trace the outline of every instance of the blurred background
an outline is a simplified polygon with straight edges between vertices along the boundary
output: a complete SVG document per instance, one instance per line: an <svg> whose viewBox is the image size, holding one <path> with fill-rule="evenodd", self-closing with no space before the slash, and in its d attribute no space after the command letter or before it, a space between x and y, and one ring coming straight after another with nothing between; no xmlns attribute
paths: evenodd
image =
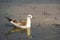
<svg viewBox="0 0 60 40"><path fill-rule="evenodd" d="M27 15L29 14L33 15L34 19L32 19L32 32L33 38L32 39L28 39L31 40L60 40L60 30L59 32L60 28L60 0L0 0L0 40L28 40L26 37L25 38L26 35L25 34L21 34L18 32L12 33L11 35L7 36L5 36L5 33L9 30L13 28L12 23L11 25L5 17L6 16L7 16L13 19L20 20L21 21L22 20L26 20ZM8 39L7 38L8 36Z"/></svg>

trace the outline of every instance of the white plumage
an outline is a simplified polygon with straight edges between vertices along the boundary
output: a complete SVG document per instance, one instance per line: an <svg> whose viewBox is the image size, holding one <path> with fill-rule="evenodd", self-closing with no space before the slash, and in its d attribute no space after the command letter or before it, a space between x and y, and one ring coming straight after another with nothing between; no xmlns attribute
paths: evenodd
<svg viewBox="0 0 60 40"><path fill-rule="evenodd" d="M31 21L32 15L28 15L27 18L27 20L25 21L17 21L17 19L15 23L13 20L9 22L11 23L17 27L24 28L32 27L31 26Z"/></svg>

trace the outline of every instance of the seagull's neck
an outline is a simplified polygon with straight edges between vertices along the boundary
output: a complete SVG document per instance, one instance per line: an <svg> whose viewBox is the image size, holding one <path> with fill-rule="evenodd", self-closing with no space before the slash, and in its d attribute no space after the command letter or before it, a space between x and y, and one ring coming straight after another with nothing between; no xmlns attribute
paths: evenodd
<svg viewBox="0 0 60 40"><path fill-rule="evenodd" d="M27 27L31 27L31 22L30 18L27 18Z"/></svg>

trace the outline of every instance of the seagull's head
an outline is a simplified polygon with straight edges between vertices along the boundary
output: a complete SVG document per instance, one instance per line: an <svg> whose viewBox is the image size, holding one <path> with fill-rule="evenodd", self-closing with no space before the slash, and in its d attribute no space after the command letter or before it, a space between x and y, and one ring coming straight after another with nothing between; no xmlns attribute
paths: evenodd
<svg viewBox="0 0 60 40"><path fill-rule="evenodd" d="M32 15L29 15L26 17L31 19L32 17Z"/></svg>

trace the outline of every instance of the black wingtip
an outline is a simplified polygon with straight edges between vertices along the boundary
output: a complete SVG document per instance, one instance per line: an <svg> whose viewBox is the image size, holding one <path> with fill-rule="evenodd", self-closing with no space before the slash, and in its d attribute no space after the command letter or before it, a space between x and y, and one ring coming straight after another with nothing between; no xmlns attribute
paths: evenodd
<svg viewBox="0 0 60 40"><path fill-rule="evenodd" d="M12 19L6 16L4 17L8 19L8 21L12 21Z"/></svg>

